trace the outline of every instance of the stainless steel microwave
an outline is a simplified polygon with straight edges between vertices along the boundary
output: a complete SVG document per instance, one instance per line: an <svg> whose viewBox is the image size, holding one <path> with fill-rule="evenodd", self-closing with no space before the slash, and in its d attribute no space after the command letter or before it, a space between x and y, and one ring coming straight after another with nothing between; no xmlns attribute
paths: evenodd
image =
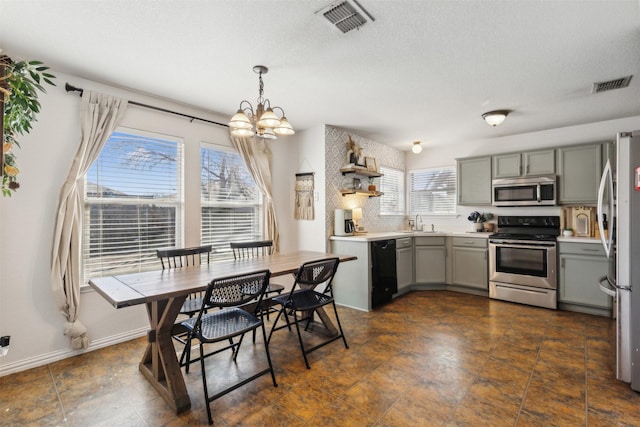
<svg viewBox="0 0 640 427"><path fill-rule="evenodd" d="M512 178L496 179L492 181L492 205L497 206L552 206L557 204L557 191L556 187L557 177L554 175L541 176L518 178Z"/></svg>

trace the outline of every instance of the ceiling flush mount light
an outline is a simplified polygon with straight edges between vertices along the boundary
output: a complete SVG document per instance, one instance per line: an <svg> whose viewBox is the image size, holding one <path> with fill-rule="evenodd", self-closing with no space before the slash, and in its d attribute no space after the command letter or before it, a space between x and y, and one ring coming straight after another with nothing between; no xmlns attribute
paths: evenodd
<svg viewBox="0 0 640 427"><path fill-rule="evenodd" d="M483 119L490 125L493 127L495 127L499 125L503 122L510 111L506 110L495 110L482 114Z"/></svg>
<svg viewBox="0 0 640 427"><path fill-rule="evenodd" d="M268 68L261 65L257 65L252 68L259 76L259 94L255 111L251 102L245 100L241 101L240 106L238 110L228 123L231 129L231 135L239 137L251 137L255 135L259 138L268 139L277 139L277 135L293 135L295 131L285 117L283 108L276 106L272 107L269 100L264 98L264 87L262 75L268 73ZM280 110L281 116L277 115L273 110Z"/></svg>
<svg viewBox="0 0 640 427"><path fill-rule="evenodd" d="M415 141L414 143L413 141L412 152L416 154L417 154L421 152L422 150L421 142L419 141Z"/></svg>

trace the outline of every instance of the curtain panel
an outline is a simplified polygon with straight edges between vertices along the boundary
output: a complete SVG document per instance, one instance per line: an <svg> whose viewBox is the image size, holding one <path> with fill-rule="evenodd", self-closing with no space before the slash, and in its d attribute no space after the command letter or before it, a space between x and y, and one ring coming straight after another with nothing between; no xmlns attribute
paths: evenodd
<svg viewBox="0 0 640 427"><path fill-rule="evenodd" d="M52 252L51 284L55 302L66 321L63 333L70 337L71 349L86 349L89 344L86 327L78 320L80 304L80 287L83 282L81 244L83 209L83 196L80 191L82 181L88 170L100 153L103 146L125 114L128 104L126 100L84 90L80 104L81 141L67 178L61 189L54 233Z"/></svg>
<svg viewBox="0 0 640 427"><path fill-rule="evenodd" d="M279 231L276 218L273 200L271 165L272 155L264 140L256 138L239 138L230 135L231 142L238 152L246 165L256 184L265 198L265 202L264 206L265 212L265 222L266 238L273 241L274 252L279 252Z"/></svg>

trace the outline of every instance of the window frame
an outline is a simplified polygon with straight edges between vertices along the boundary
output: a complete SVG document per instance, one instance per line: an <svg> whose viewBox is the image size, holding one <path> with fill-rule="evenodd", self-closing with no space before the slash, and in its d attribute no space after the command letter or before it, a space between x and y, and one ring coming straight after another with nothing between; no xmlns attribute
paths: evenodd
<svg viewBox="0 0 640 427"><path fill-rule="evenodd" d="M97 247L92 244L92 232L96 234L96 228L92 227L91 214L111 213L100 208L108 204L112 205L116 213L111 212L112 217L116 215L118 209L137 206L139 210L173 208L173 233L160 235L171 240L174 246L184 245L185 205L185 140L181 137L126 127L118 126L102 148L100 153L81 181L81 188L83 200L83 229L81 239L81 261L84 287L90 278L119 274L124 274L157 269L155 250L171 246L154 244L153 240L144 241L145 248L127 253L112 252L113 258L121 257L127 260L124 264L114 264L111 268L103 258L108 257L108 237L101 235ZM113 135L119 134L130 135L136 138L147 138L170 147L175 144L176 155L175 174L175 196L156 198L151 196L143 197L132 191L129 197L93 197L87 194L87 184L92 177L91 172L110 142ZM149 230L153 229L153 222L141 221L130 227L132 231ZM101 221L96 224L98 234L102 233L106 223ZM95 184L99 187L108 182L108 178L102 180L98 177ZM123 252L133 246L127 245L127 238L123 238ZM90 253L94 247L100 255L92 259ZM115 173L126 174L127 168L115 169ZM131 268L126 268L127 263Z"/></svg>
<svg viewBox="0 0 640 427"><path fill-rule="evenodd" d="M407 172L407 211L408 215L414 215L419 214L423 216L442 217L453 217L457 216L457 194L458 190L457 185L457 170L456 165L446 165L448 166L431 167L412 170ZM416 174L425 173L436 173L440 171L448 171L453 174L453 178L451 181L453 188L453 193L448 195L449 201L449 208L446 212L418 210L414 207L414 199L413 199L418 192L412 190L412 182ZM433 192L433 190L423 190L420 192Z"/></svg>
<svg viewBox="0 0 640 427"><path fill-rule="evenodd" d="M229 242L258 240L262 240L264 235L264 220L265 214L264 210L265 204L264 196L258 187L245 164L240 154L235 148L210 142L204 141L200 143L199 151L200 155L200 195L199 199L200 205L200 238L201 244L211 244L213 247L212 259L217 260L228 259L233 258L233 253L228 245ZM220 203L219 201L211 201L205 200L204 196L203 167L204 158L202 154L205 149L214 150L231 154L236 157L247 178L251 179L253 185L256 193L256 202L244 204L237 202ZM254 227L250 233L239 233L237 231L230 230L229 234L235 238L222 240L212 240L210 229L206 229L204 223L207 219L204 210L213 207L219 207L242 208L253 207L255 213L256 219L253 223Z"/></svg>
<svg viewBox="0 0 640 427"><path fill-rule="evenodd" d="M386 166L380 166L380 172L382 175L380 178L380 186L379 190L383 193L380 197L379 212L380 216L405 216L407 211L406 186L406 174L404 170L393 168ZM397 191L390 191L384 183L385 177L391 177L396 174L395 181L398 185ZM395 211L382 210L389 204L394 204L400 208ZM398 198L397 203L386 203L387 198L394 198Z"/></svg>

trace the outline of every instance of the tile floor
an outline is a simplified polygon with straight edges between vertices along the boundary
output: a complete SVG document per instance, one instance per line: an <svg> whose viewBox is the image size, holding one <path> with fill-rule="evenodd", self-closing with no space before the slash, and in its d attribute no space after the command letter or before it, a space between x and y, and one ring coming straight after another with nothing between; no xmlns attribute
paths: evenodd
<svg viewBox="0 0 640 427"><path fill-rule="evenodd" d="M361 426L640 426L640 395L615 379L612 354L614 325L611 319L568 312L542 309L446 291L412 292L370 313L340 307L339 311L350 346L347 350L339 340L310 355L311 370L305 369L295 334L282 329L275 334L270 347L279 385L274 389L268 374L212 403L214 425ZM146 343L141 338L34 369L0 378L0 425L123 426L207 425L199 367L195 363L186 378L193 409L179 415L174 415L136 369ZM215 384L221 384L264 363L263 354L253 355L254 345L245 342L236 367L225 352L210 361L206 371Z"/></svg>

